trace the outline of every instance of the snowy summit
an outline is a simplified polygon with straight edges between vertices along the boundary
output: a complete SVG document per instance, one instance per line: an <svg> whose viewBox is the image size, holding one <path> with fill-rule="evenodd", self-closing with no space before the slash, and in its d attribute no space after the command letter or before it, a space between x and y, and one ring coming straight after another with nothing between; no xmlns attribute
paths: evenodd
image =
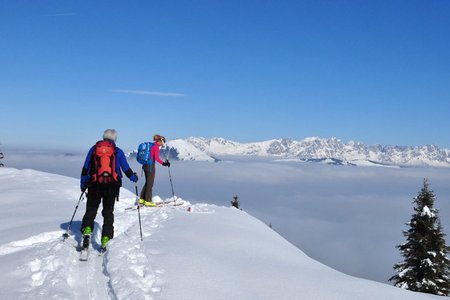
<svg viewBox="0 0 450 300"><path fill-rule="evenodd" d="M356 299L394 299L398 300L439 299L435 296L411 292L380 283L349 276L334 270L310 258L259 220L238 209L204 204L192 204L179 198L174 199L181 205L141 209L143 241L140 240L137 209L127 209L134 206L135 195L122 187L120 201L116 203L115 216L116 237L110 242L109 250L102 256L96 255L99 245L100 231L98 226L103 220L97 219L90 259L86 262L79 261L80 219L86 202L81 203L74 220L69 239L63 241L62 237L80 195L78 179L31 170L20 170L9 168L0 168L0 212L2 221L0 225L0 299L203 299L207 300L222 299ZM163 201L155 195L154 201Z"/></svg>

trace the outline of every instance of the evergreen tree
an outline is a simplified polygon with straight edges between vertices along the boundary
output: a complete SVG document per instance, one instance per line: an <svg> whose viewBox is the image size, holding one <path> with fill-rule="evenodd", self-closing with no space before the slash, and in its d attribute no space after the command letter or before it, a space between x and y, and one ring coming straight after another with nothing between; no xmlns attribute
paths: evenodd
<svg viewBox="0 0 450 300"><path fill-rule="evenodd" d="M429 188L427 180L425 179L421 190L418 196L413 200L414 208L414 213L409 223L407 223L409 230L402 232L406 239L406 243L397 246L401 254L405 258L403 262L394 265L397 274L388 279L394 282L395 286L414 291L446 296L450 295L450 280L449 276L450 264L447 254L450 250L450 247L446 246L443 230L438 213L438 210L434 208L435 195Z"/></svg>
<svg viewBox="0 0 450 300"><path fill-rule="evenodd" d="M240 209L240 204L237 196L234 196L232 201L230 202L233 208L234 207L238 209Z"/></svg>

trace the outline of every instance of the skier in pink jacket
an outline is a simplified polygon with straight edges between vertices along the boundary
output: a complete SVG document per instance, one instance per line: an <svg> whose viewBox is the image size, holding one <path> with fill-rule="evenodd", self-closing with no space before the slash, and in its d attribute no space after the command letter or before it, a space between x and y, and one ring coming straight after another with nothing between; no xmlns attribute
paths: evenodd
<svg viewBox="0 0 450 300"><path fill-rule="evenodd" d="M156 169L155 162L157 162L164 166L170 167L170 162L166 161L162 161L159 155L159 150L161 146L165 144L165 138L162 136L157 134L152 137L154 142L151 149L150 156L154 163L143 165L143 168L145 176L145 183L141 191L140 196L139 204L152 207L156 206L152 200L152 191L154 183Z"/></svg>

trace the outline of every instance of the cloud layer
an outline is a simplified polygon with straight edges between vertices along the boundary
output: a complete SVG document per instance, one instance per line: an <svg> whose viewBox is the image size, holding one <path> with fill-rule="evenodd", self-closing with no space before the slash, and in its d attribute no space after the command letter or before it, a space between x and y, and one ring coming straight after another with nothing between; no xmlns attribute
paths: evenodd
<svg viewBox="0 0 450 300"><path fill-rule="evenodd" d="M263 221L311 257L344 273L385 283L394 272L392 265L402 260L395 246L405 241L401 231L407 229L405 223L409 221L413 212L412 202L422 186L423 178L428 178L437 198L435 207L439 209L444 232L450 232L450 185L450 175L448 169L434 168L394 168L330 166L312 163L284 162L240 161L215 163L199 162L172 162L171 173L175 194L191 202L204 202L224 206L230 206L230 202L235 194L239 197L242 209ZM31 168L78 178L85 154L73 156L26 152L13 154L6 152L4 162L8 167ZM167 168L157 166L154 194L163 197L171 197L171 188ZM134 161L130 161L131 168L140 175L140 166ZM134 192L134 184L125 179L124 187ZM138 184L141 188L144 182L140 180Z"/></svg>

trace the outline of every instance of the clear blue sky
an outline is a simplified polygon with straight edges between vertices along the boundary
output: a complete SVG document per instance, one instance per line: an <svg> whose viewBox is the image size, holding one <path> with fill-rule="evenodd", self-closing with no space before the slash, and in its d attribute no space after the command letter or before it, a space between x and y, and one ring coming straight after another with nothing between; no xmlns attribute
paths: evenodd
<svg viewBox="0 0 450 300"><path fill-rule="evenodd" d="M118 144L128 150L157 132L171 139L193 136L222 137L241 142L251 142L283 137L301 139L311 136L336 137L344 141L355 140L370 144L389 144L410 145L433 144L450 149L450 1L441 0L423 1L342 1L338 0L282 1L251 0L133 1L0 1L0 8L0 139L1 147L25 146L40 148L69 148L84 149L94 143L106 128L116 128L119 133Z"/></svg>

